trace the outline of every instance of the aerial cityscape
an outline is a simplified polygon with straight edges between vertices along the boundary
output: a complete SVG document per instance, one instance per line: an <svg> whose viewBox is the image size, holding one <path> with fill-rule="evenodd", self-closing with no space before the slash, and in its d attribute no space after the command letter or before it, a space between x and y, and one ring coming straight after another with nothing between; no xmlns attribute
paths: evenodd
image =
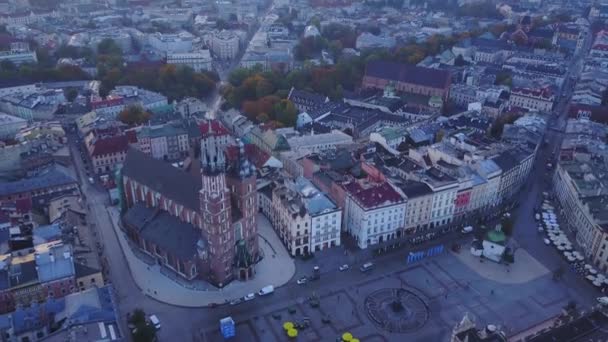
<svg viewBox="0 0 608 342"><path fill-rule="evenodd" d="M402 342L533 342L608 341L608 0L0 0L0 342L160 341L209 342Z"/></svg>

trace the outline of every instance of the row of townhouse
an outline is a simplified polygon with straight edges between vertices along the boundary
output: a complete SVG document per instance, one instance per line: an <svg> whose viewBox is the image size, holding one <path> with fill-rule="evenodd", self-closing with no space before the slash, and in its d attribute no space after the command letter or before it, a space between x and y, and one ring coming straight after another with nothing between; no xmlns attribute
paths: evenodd
<svg viewBox="0 0 608 342"><path fill-rule="evenodd" d="M509 142L482 142L475 136L457 136L445 137L441 143L410 150L408 156L385 155L380 152L366 152L356 159L353 153L340 149L335 152L304 157L301 161L304 176L310 178L317 187L328 194L343 210L342 231L352 236L361 249L410 234L422 232L431 228L446 225L473 214L486 212L511 199L525 184L535 159L536 147L532 148ZM519 129L529 129L530 121L524 121ZM536 134L534 142L539 145L543 134ZM391 160L387 164L382 160Z"/></svg>
<svg viewBox="0 0 608 342"><path fill-rule="evenodd" d="M608 147L603 140L608 128L604 125L583 119L573 119L568 122L565 138L560 149L559 159L553 178L553 187L560 211L569 229L574 232L578 245L582 247L585 256L591 260L593 264L604 272L608 271L608 194L606 180L608 169L605 161L608 156L606 152Z"/></svg>

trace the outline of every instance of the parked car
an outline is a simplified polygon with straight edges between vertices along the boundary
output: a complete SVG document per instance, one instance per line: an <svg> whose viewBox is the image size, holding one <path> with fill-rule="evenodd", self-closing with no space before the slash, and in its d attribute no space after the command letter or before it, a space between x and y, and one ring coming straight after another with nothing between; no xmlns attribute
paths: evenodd
<svg viewBox="0 0 608 342"><path fill-rule="evenodd" d="M254 293L250 293L246 295L243 298L244 301L250 301L254 299L255 298L255 294Z"/></svg>
<svg viewBox="0 0 608 342"><path fill-rule="evenodd" d="M550 245L551 243L551 241L549 239L545 238L543 239L545 240L543 240L545 244L546 245Z"/></svg>
<svg viewBox="0 0 608 342"><path fill-rule="evenodd" d="M156 330L160 330L161 329L161 325L160 321L156 315L151 315L149 318L150 322L154 327Z"/></svg>
<svg viewBox="0 0 608 342"><path fill-rule="evenodd" d="M303 277L299 279L298 278L297 283L298 285L302 285L307 283L308 281L309 280L305 277Z"/></svg>
<svg viewBox="0 0 608 342"><path fill-rule="evenodd" d="M462 227L461 233L466 234L473 232L473 227L471 226L467 226L463 228Z"/></svg>
<svg viewBox="0 0 608 342"><path fill-rule="evenodd" d="M233 300L228 304L233 305L237 305L243 302L244 300L244 298L238 298Z"/></svg>
<svg viewBox="0 0 608 342"><path fill-rule="evenodd" d="M374 266L375 265L371 262L367 262L360 267L360 271L363 272L367 272L372 270Z"/></svg>
<svg viewBox="0 0 608 342"><path fill-rule="evenodd" d="M344 264L339 267L339 271L347 271L349 269L349 265L348 264Z"/></svg>

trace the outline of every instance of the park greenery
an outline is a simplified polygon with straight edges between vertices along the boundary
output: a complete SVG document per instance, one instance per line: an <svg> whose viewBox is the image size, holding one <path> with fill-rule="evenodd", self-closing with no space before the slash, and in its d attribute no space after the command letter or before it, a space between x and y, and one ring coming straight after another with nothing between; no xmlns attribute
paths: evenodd
<svg viewBox="0 0 608 342"><path fill-rule="evenodd" d="M185 97L194 97L201 98L209 96L215 89L218 78L216 74L208 72L196 72L190 67L156 63L149 63L136 66L130 65L123 60L121 48L113 41L109 39L101 41L98 48L97 63L98 74L101 81L100 96L106 96L115 86L124 84L137 86L161 93L168 97L169 101L180 100Z"/></svg>
<svg viewBox="0 0 608 342"><path fill-rule="evenodd" d="M215 89L218 78L215 73L205 72L196 72L189 67L150 62L143 62L139 64L129 64L123 59L122 50L113 40L107 39L100 42L95 53L91 48L62 45L51 56L47 49L39 48L31 43L36 50L39 62L35 64L28 64L16 65L9 61L0 61L0 85L10 85L45 82L88 80L92 77L76 65L64 65L56 66L56 61L61 58L84 59L86 64L96 65L101 84L100 89L100 95L105 97L117 85L133 85L161 93L168 97L169 101L179 100L185 97L195 97L202 98L210 95Z"/></svg>

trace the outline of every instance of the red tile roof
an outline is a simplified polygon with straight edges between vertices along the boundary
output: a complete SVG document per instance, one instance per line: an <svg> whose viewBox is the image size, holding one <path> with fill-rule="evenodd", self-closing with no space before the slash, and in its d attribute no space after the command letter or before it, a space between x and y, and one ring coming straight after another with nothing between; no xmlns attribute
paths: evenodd
<svg viewBox="0 0 608 342"><path fill-rule="evenodd" d="M15 200L15 207L18 213L23 214L28 212L31 211L32 207L32 202L31 198L22 198L24 199L19 199Z"/></svg>
<svg viewBox="0 0 608 342"><path fill-rule="evenodd" d="M252 144L245 144L245 154L246 158L258 168L263 167L270 157L270 155L257 147L256 145ZM236 161L239 156L239 151L238 146L234 145L226 147L226 158L231 161Z"/></svg>
<svg viewBox="0 0 608 342"><path fill-rule="evenodd" d="M352 181L342 186L353 198L357 202L364 208L371 208L395 204L404 201L403 197L397 192L386 182L379 184L371 184L368 186L363 186L358 182Z"/></svg>
<svg viewBox="0 0 608 342"><path fill-rule="evenodd" d="M548 100L553 96L553 93L550 88L547 87L543 88L536 89L532 88L518 88L516 87L511 90L511 94L515 94L519 95L532 97L541 98Z"/></svg>
<svg viewBox="0 0 608 342"><path fill-rule="evenodd" d="M91 155L96 156L112 154L124 152L127 150L129 143L128 139L126 135L120 135L96 140L93 144L93 149Z"/></svg>
<svg viewBox="0 0 608 342"><path fill-rule="evenodd" d="M124 99L121 97L113 97L115 98L110 98L104 99L97 101L91 101L91 106L93 110L97 109L110 107L122 105L124 103Z"/></svg>
<svg viewBox="0 0 608 342"><path fill-rule="evenodd" d="M206 137L210 135L218 136L219 135L228 135L229 131L217 120L208 120L199 124L199 127L202 137Z"/></svg>
<svg viewBox="0 0 608 342"><path fill-rule="evenodd" d="M590 114L590 120L601 123L608 123L608 106L596 106L581 104L574 104L569 107L569 117L574 118L578 117L580 113L587 112Z"/></svg>
<svg viewBox="0 0 608 342"><path fill-rule="evenodd" d="M125 130L125 135L126 135L130 144L137 143L138 139L137 140L137 135L135 131L136 130L127 130L126 132Z"/></svg>

